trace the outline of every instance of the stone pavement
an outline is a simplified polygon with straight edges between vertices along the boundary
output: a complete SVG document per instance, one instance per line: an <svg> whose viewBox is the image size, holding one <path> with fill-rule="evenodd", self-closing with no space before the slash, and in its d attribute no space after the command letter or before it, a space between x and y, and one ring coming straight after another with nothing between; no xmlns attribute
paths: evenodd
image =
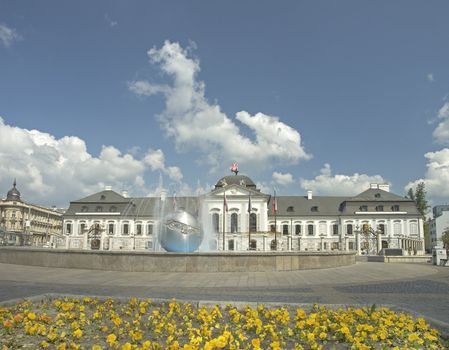
<svg viewBox="0 0 449 350"><path fill-rule="evenodd" d="M5 264L0 264L0 302L12 299L28 297L48 293L125 297L132 296L165 299L175 298L181 300L200 301L285 303L306 304L310 303L356 305L364 304L391 305L424 317L446 331L449 331L449 268L422 264L390 264L370 262L359 262L354 265L327 269L284 272L210 273L168 273L124 272L54 268Z"/></svg>

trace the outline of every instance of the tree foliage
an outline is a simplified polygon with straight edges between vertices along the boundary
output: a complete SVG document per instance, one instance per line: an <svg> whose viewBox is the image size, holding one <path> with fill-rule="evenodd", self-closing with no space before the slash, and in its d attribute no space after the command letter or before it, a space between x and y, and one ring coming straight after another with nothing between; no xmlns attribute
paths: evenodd
<svg viewBox="0 0 449 350"><path fill-rule="evenodd" d="M425 184L424 182L420 182L417 186L415 190L413 192L413 188L408 189L408 197L415 202L418 210L424 219L425 216L428 212L430 207L426 198L427 193L425 189Z"/></svg>
<svg viewBox="0 0 449 350"><path fill-rule="evenodd" d="M443 245L446 249L447 250L449 250L449 227L447 227L443 232L441 238Z"/></svg>

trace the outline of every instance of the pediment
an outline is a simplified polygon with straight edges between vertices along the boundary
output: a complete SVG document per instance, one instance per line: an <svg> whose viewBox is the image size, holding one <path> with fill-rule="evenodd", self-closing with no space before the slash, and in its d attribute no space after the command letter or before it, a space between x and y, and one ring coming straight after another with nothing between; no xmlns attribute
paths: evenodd
<svg viewBox="0 0 449 350"><path fill-rule="evenodd" d="M269 197L269 195L260 192L260 191L242 187L242 186L237 185L234 184L213 190L209 195L213 197L223 197L225 192L226 193L226 197L239 197L252 195L250 196L254 197Z"/></svg>

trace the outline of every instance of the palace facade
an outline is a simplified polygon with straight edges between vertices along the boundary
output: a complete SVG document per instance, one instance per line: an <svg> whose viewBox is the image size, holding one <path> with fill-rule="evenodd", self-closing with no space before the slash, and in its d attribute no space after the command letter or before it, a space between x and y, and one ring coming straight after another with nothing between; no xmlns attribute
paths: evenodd
<svg viewBox="0 0 449 350"><path fill-rule="evenodd" d="M41 246L53 246L62 245L65 240L62 234L62 228L63 220L61 212L53 208L48 208L28 203L21 199L21 195L16 186L16 182L14 179L13 188L8 191L6 198L0 201L0 245L18 245Z"/></svg>
<svg viewBox="0 0 449 350"><path fill-rule="evenodd" d="M63 232L66 237L66 248L75 249L126 250L158 250L157 233L161 217L175 210L184 210L201 219L205 237L199 250L242 251L330 251L334 250L355 251L359 254L377 254L386 248L402 249L403 254L424 254L424 240L423 221L414 201L389 192L389 186L385 184L373 184L363 192L353 197L314 196L310 190L305 196L274 196L261 192L249 177L242 175L223 176L209 193L196 197L167 197L163 192L160 197L130 198L125 193L119 194L110 188L82 199L71 202L64 216Z"/></svg>

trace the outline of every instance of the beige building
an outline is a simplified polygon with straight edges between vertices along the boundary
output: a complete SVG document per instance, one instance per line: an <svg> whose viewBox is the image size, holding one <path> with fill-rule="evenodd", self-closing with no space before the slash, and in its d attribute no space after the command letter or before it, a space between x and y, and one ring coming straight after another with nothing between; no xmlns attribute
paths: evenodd
<svg viewBox="0 0 449 350"><path fill-rule="evenodd" d="M0 200L0 245L22 245L56 247L63 244L62 225L62 217L63 213L53 208L47 208L22 201L20 193L16 187L16 182L14 179L13 188L8 191L6 199Z"/></svg>

